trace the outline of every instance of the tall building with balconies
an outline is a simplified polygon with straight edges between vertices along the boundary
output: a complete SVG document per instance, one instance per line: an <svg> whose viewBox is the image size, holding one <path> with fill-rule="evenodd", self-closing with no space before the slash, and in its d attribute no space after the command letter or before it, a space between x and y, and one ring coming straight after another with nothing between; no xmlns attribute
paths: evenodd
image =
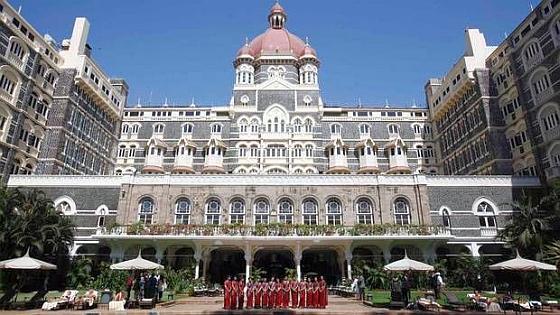
<svg viewBox="0 0 560 315"><path fill-rule="evenodd" d="M0 6L0 175L3 183L7 181L10 174L28 174L35 173L39 162L40 151L44 146L44 142L47 132L47 121L52 109L54 88L59 78L62 59L58 54L56 44L49 35L42 36L15 10L8 3L1 1Z"/></svg>
<svg viewBox="0 0 560 315"><path fill-rule="evenodd" d="M444 174L511 174L511 154L504 135L505 124L500 111L491 100L494 95L494 88L492 84L490 71L486 67L486 59L497 47L487 45L483 34L477 29L466 29L465 34L466 49L464 53L443 78L429 80L425 85L426 97L434 130L440 171Z"/></svg>
<svg viewBox="0 0 560 315"><path fill-rule="evenodd" d="M506 126L505 134L512 156L513 173L517 175L537 175L549 181L560 177L560 76L559 72L560 54L560 6L557 1L542 1L510 34L501 44L496 51L487 58L487 66L492 74L493 84L496 89L495 106L500 109Z"/></svg>
<svg viewBox="0 0 560 315"><path fill-rule="evenodd" d="M4 183L11 174L107 174L113 172L117 140L119 134L122 109L126 103L128 87L123 79L109 79L91 57L91 49L87 42L89 24L85 18L77 18L71 39L62 41L61 49L50 35L42 36L15 10L7 2L1 1L0 6L1 41L0 46L0 172Z"/></svg>

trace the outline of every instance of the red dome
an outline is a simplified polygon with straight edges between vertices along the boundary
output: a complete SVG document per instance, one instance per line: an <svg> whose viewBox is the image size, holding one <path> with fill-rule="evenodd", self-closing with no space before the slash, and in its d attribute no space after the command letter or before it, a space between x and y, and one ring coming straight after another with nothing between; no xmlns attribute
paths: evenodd
<svg viewBox="0 0 560 315"><path fill-rule="evenodd" d="M246 55L250 55L255 58L263 56L287 55L299 58L305 54L310 54L316 56L315 50L307 45L307 49L305 42L295 35L291 34L284 26L283 21L273 27L272 21L270 21L270 26L266 31L252 40L248 45L245 45L238 51L237 56ZM272 16L279 15L286 16L284 9L277 3L270 10L269 21Z"/></svg>

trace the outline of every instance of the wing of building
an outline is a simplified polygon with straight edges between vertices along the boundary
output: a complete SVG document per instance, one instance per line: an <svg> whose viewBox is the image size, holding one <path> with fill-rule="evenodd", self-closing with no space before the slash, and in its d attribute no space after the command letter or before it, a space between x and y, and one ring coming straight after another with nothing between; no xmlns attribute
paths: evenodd
<svg viewBox="0 0 560 315"><path fill-rule="evenodd" d="M429 108L387 105L377 106L333 106L322 101L320 86L320 55L309 43L287 30L288 14L277 2L268 13L268 29L240 47L233 61L233 92L230 103L220 106L184 105L125 105L128 89L123 79L109 79L91 57L87 37L89 26L86 19L78 18L70 40L65 40L59 50L48 41L40 39L43 49L23 38L19 26L26 22L7 4L3 6L0 52L4 49L0 95L1 169L10 187L39 188L54 200L56 208L78 224L72 255L93 255L96 261L118 261L136 256L140 247L147 258L180 267L188 260L196 261L196 275L219 283L228 275L250 273L252 267L264 267L272 274L283 275L285 267L297 269L298 277L308 272L323 274L330 283L352 275L353 257L366 257L383 262L402 257L405 251L413 258L428 261L444 255L501 255L505 249L496 236L515 210L509 205L520 192L542 188L538 175L558 176L558 108L554 88L557 50L553 24L548 24L559 9L551 4L538 6L539 18L523 36L541 44L539 66L523 53L505 52L507 44L488 46L481 32L471 29L466 31L466 51L443 79L430 79L425 88ZM27 106L32 90L40 91L43 113L36 114ZM528 62L537 74L527 74L528 85L508 78L526 68ZM507 55L511 71L496 75ZM524 129L543 132L533 138L519 134ZM533 102L515 101L514 95L533 96ZM48 69L36 76L41 61ZM57 76L50 84L48 72Z"/></svg>

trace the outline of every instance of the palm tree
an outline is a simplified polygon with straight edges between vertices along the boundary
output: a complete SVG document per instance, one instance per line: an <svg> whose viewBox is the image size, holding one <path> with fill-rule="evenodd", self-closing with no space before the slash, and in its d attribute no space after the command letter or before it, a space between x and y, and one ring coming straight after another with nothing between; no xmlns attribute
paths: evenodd
<svg viewBox="0 0 560 315"><path fill-rule="evenodd" d="M525 195L521 199L510 204L515 211L510 222L500 232L498 237L513 247L518 249L525 254L533 257L538 253L542 254L542 250L549 230L550 224L549 225L550 216L543 203L544 198L539 202L535 203L531 197Z"/></svg>
<svg viewBox="0 0 560 315"><path fill-rule="evenodd" d="M545 254L546 260L547 260L553 263L557 266L560 266L560 240L558 240L553 242L546 246Z"/></svg>

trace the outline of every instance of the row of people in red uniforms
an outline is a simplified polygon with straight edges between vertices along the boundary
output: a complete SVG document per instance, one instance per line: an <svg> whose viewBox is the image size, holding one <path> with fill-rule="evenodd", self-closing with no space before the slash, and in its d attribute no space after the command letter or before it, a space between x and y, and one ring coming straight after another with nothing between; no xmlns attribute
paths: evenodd
<svg viewBox="0 0 560 315"><path fill-rule="evenodd" d="M328 291L326 282L321 275L321 278L308 279L306 278L301 281L273 278L268 282L266 278L258 281L254 281L250 278L246 284L243 279L228 277L224 283L224 309L263 308L325 308L328 304Z"/></svg>

